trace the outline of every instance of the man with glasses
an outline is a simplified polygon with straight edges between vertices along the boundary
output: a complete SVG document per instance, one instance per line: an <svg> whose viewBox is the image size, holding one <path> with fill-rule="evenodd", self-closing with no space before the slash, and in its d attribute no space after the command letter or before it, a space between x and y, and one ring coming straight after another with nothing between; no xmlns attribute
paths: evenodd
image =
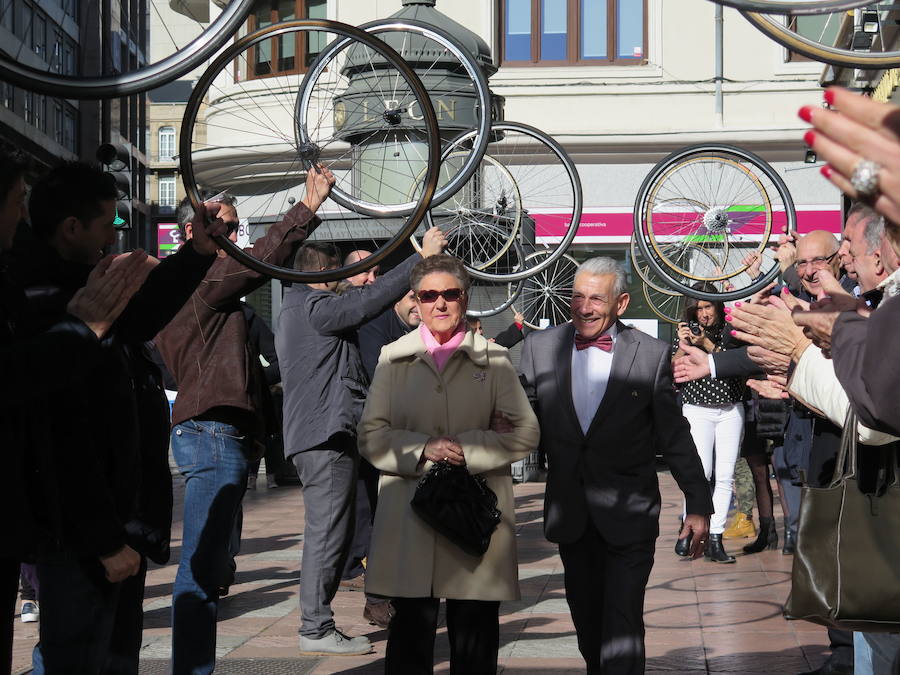
<svg viewBox="0 0 900 675"><path fill-rule="evenodd" d="M370 383L361 360L357 330L399 300L409 290L409 275L417 260L440 253L446 244L440 229L433 227L424 235L421 255L414 254L372 283L338 295L339 281L292 285L286 290L276 333L276 348L282 377L285 456L294 463L303 488L305 516L300 594L301 615L300 652L306 654L337 655L362 655L373 649L366 636L351 637L336 628L331 603L337 591L350 544L355 521L355 497L358 460L356 430ZM339 250L329 242L309 242L298 250L293 267L309 273L340 268Z"/></svg>

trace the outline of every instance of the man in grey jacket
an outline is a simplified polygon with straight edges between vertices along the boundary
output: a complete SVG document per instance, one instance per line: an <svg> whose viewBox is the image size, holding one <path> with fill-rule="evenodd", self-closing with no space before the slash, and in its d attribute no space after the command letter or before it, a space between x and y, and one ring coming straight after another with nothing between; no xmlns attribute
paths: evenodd
<svg viewBox="0 0 900 675"><path fill-rule="evenodd" d="M286 291L276 333L276 348L282 375L285 456L293 461L302 483L306 513L302 557L300 652L308 654L366 654L372 646L365 636L351 638L336 629L331 604L338 587L353 530L357 464L356 431L369 385L360 354L356 329L385 310L409 290L409 272L421 256L416 253L374 282L339 295L335 292L339 282L295 284ZM330 243L312 242L299 248L294 267L306 272L339 268L340 257L336 248ZM437 227L429 229L423 240L422 258L441 253L446 241Z"/></svg>

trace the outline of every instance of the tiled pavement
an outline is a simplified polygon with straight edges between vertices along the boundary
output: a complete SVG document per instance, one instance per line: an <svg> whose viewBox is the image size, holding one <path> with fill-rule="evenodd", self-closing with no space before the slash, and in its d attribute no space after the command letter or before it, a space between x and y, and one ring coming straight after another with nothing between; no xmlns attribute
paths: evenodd
<svg viewBox="0 0 900 675"><path fill-rule="evenodd" d="M794 674L819 665L827 654L825 629L801 622L786 622L781 616L781 605L788 591L791 559L776 551L740 557L734 566L680 560L672 553L680 501L674 482L667 472L660 472L663 497L662 534L658 541L657 558L648 589L645 614L647 632L648 672L683 673ZM339 592L334 604L338 625L352 635L367 634L375 645L375 654L363 657L337 657L315 660L297 657L299 559L302 542L303 502L298 487L248 492L236 583L222 603L218 631L220 670L231 672L291 672L373 674L382 672L386 632L370 626L360 617L365 597L359 592ZM584 672L564 595L561 564L554 546L542 539L542 483L515 486L522 601L501 605L501 672L533 675ZM148 573L142 672L167 672L163 661L170 651L170 601L179 550L180 526L178 522L173 533L173 564L154 568ZM26 673L38 625L16 622L15 670ZM444 628L440 630L436 650L437 672L447 672L449 651ZM291 671L282 660L280 667L250 668L251 659L295 659ZM743 540L726 544L733 554L747 541Z"/></svg>

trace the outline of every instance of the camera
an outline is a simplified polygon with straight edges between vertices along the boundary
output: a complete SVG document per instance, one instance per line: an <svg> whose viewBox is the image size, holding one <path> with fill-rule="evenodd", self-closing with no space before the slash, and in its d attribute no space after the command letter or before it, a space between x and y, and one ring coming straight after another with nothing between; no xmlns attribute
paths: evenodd
<svg viewBox="0 0 900 675"><path fill-rule="evenodd" d="M702 333L702 329L698 321L694 321L688 322L688 327L691 332L694 336L700 336Z"/></svg>

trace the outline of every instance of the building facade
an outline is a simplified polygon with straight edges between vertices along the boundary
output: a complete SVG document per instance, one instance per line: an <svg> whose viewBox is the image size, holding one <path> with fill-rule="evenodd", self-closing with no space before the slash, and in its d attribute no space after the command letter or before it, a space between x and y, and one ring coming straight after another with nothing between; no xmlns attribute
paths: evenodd
<svg viewBox="0 0 900 675"><path fill-rule="evenodd" d="M636 197L642 181L656 163L676 149L699 143L728 143L760 155L786 183L797 209L799 232L820 229L840 232L842 207L839 192L821 177L815 164L808 163L802 136L806 126L795 115L801 106L821 101L822 65L793 55L751 26L737 11L702 0L594 0L437 0L374 0L365 3L351 0L297 0L258 7L247 28L284 18L321 16L354 25L393 15L407 5L432 6L488 45L496 72L490 78L491 91L504 98L504 119L530 124L553 136L576 162L583 186L584 204L579 229L569 253L579 261L594 255L612 255L630 264L628 246ZM246 82L219 82L218 96L239 101ZM635 318L655 318L638 301L629 315ZM264 225L278 217L278 213L256 213L255 223ZM638 281L633 274L633 296L637 296ZM281 107L291 108L290 92Z"/></svg>

